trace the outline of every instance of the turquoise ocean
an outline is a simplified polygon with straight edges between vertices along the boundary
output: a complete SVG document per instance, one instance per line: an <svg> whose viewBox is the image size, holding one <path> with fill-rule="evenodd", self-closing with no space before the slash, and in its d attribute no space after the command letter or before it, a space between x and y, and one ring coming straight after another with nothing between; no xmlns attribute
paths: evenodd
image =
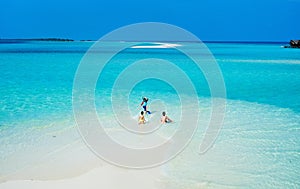
<svg viewBox="0 0 300 189"><path fill-rule="evenodd" d="M200 126L188 147L178 156L160 167L163 173L161 181L166 188L300 188L300 50L281 48L285 43L241 43L207 42L207 46L214 56L222 72L225 84L227 100L224 124L214 145L205 155L197 153L205 129ZM59 159L59 152L69 145L81 139L76 129L72 106L72 95L73 81L79 64L87 50L92 46L93 42L6 41L1 40L0 46L0 181L29 178L16 175L31 166L54 154L56 158L52 163L62 169L66 177L73 176L67 172L80 164L84 166L88 160L82 155L77 159L66 164L56 163ZM132 48L126 50L114 57L103 71L102 79L106 82L97 83L95 91L96 100L95 104L98 109L99 116L105 116L106 120L113 119L113 113L109 107L110 91L112 85L117 76L130 62L147 58L155 58L167 60L181 66L181 68L189 70L187 74L196 84L202 118L209 117L209 110L211 97L208 85L203 74L196 72L189 60L181 54L171 48ZM180 116L180 112L176 111L181 105L175 90L169 85L158 80L150 79L141 82L136 85L129 96L129 108L134 115L141 111L135 107L140 103L142 95L150 98L149 107L151 111L159 113L153 104L155 99L163 102L171 118L175 120ZM177 42L188 50L193 51L193 43L183 42ZM132 77L142 74L146 70L135 70ZM108 47L118 46L119 42L106 42ZM119 101L120 108L127 108L127 103ZM114 128L108 121L105 127ZM153 43L141 43L150 47ZM82 171L89 171L88 167ZM82 112L86 113L83 106ZM185 96L189 97L188 92Z"/></svg>

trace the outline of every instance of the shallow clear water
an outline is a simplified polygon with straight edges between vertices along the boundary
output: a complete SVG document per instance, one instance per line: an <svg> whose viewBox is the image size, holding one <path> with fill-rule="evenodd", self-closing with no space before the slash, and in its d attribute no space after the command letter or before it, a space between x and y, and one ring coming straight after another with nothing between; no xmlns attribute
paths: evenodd
<svg viewBox="0 0 300 189"><path fill-rule="evenodd" d="M228 100L225 119L223 128L213 148L204 155L199 155L198 150L205 128L200 126L191 143L185 151L162 168L165 173L165 178L161 182L173 188L195 188L199 187L218 188L300 188L299 178L300 172L300 142L296 139L300 134L300 53L299 49L288 49L280 48L281 44L258 44L208 43L207 45L215 57L220 67L224 77ZM89 42L32 42L30 43L20 43L0 44L0 168L0 173L2 177L23 168L25 164L31 163L64 145L80 139L80 135L74 134L75 123L72 113L72 94L73 80L78 66L85 52L93 44ZM203 75L196 70L190 60L173 49L128 49L116 56L111 61L105 68L95 91L96 99L95 103L100 117L104 116L107 122L113 118L110 106L110 91L114 81L122 70L135 60L149 58L158 58L168 60L186 70L188 75L195 84L199 98L201 119L204 123L209 116L210 98L209 87ZM152 111L160 111L155 109L155 99L164 102L164 107L173 119L180 117L180 111L177 111L180 104L176 91L166 83L152 79L142 81L134 87L129 96L129 108L134 118L140 110L136 108L142 96L147 95L152 101ZM24 161L12 166L15 156L24 156ZM134 70L131 77L137 77L144 74L146 70ZM127 102L118 101L119 108L128 108ZM183 42L182 45L193 51L193 44ZM116 92L116 99L121 99L122 89ZM108 43L108 47L112 48L119 43ZM68 133L64 139L59 137L61 133ZM149 65L148 70L156 69ZM110 129L114 125L106 124Z"/></svg>

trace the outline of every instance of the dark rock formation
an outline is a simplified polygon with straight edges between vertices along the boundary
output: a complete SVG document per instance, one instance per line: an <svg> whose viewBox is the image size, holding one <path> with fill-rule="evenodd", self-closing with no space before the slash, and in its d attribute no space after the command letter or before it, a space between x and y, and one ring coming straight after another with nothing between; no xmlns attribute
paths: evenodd
<svg viewBox="0 0 300 189"><path fill-rule="evenodd" d="M282 46L285 48L300 48L300 40L290 40L290 45L288 46Z"/></svg>
<svg viewBox="0 0 300 189"><path fill-rule="evenodd" d="M300 48L300 40L291 40L290 42L290 46L293 48Z"/></svg>

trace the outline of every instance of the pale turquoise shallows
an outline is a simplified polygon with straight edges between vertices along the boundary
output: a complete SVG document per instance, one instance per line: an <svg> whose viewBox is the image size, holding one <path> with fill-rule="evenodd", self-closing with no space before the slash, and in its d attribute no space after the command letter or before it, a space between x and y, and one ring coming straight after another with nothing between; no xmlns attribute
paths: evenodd
<svg viewBox="0 0 300 189"><path fill-rule="evenodd" d="M206 43L208 47L213 54L223 73L228 98L224 125L214 147L204 155L196 154L204 131L200 126L188 148L180 155L162 167L166 177L164 181L171 188L195 188L199 187L216 188L300 188L300 64L300 49L283 49L279 43ZM61 139L64 145L80 135L62 139L58 135L75 126L72 108L72 94L73 80L78 66L84 54L93 42L25 42L19 43L13 42L0 44L0 177L4 177L24 167L12 164L15 156L24 156L24 161L32 162L59 147ZM198 84L196 88L198 92L201 112L209 117L209 112L204 111L209 107L210 97L209 88L202 74L192 69L193 64L186 57L174 50L170 49L132 48L124 51L116 56L105 69L101 77L105 79L104 83L98 83L95 91L97 108L106 109L110 96L109 90L119 72L131 62L142 58L158 58L168 60L188 70L188 76ZM134 108L140 103L142 95L147 95L150 100L157 99L164 101L170 116L176 120L178 112L174 111L180 104L175 90L164 82L149 79L137 84L133 89L129 97L130 110L136 114L140 111ZM106 112L97 112L101 115L109 117L113 114L108 107ZM184 43L179 43L193 51L193 43ZM146 70L137 70L131 75L142 74ZM112 49L119 42L107 42ZM118 102L120 106L127 106L127 102ZM151 46L151 43L141 43L141 45Z"/></svg>

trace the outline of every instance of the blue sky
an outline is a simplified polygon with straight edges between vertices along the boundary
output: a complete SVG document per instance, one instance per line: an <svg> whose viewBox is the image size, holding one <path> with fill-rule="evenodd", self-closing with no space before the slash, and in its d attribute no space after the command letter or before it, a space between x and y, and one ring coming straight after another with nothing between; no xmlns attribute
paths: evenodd
<svg viewBox="0 0 300 189"><path fill-rule="evenodd" d="M300 39L300 26L299 22L300 14L300 0L193 0L151 0L146 1L140 0L111 0L107 1L99 0L0 0L0 38L29 38L52 37L79 39L97 39L109 32L119 27L139 22L163 22L176 25L188 30L198 36L201 40L208 41L287 41L290 39Z"/></svg>

